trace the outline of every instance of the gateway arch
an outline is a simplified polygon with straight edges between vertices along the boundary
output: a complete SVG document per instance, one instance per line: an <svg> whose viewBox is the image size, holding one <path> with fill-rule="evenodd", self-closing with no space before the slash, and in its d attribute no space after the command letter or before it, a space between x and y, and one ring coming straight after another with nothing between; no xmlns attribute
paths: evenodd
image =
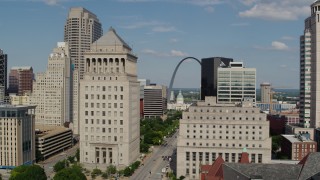
<svg viewBox="0 0 320 180"><path fill-rule="evenodd" d="M170 84L169 87L167 94L167 101L170 101L171 96L171 92L175 77L177 71L179 67L184 61L189 59L197 61L200 65L201 67L201 61L194 57L187 57L183 59L178 63L178 64L175 69L171 78Z"/></svg>

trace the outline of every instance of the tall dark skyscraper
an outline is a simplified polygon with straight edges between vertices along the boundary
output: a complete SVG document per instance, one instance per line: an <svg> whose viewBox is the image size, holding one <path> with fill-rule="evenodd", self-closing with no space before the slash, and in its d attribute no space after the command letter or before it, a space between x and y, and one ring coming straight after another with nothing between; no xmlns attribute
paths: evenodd
<svg viewBox="0 0 320 180"><path fill-rule="evenodd" d="M200 61L202 62L201 69L201 100L205 100L205 96L217 96L217 75L218 67L223 66L229 66L230 62L233 62L233 59L229 58L219 57L212 57L208 58L204 58Z"/></svg>
<svg viewBox="0 0 320 180"><path fill-rule="evenodd" d="M3 91L4 95L6 94L7 90L7 54L4 54L2 49L0 49L0 82L1 90L1 92L3 87Z"/></svg>

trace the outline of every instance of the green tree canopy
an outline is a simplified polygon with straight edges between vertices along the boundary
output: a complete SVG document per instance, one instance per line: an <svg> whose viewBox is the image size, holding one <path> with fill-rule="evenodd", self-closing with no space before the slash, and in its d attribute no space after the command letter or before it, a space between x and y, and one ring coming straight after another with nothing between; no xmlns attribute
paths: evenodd
<svg viewBox="0 0 320 180"><path fill-rule="evenodd" d="M110 175L111 174L115 174L117 171L116 167L113 165L109 165L107 168L106 173L108 173Z"/></svg>
<svg viewBox="0 0 320 180"><path fill-rule="evenodd" d="M46 180L47 178L44 169L37 165L33 165L29 166L22 165L15 168L11 171L11 175L9 179L12 180L26 180L24 179L33 180Z"/></svg>
<svg viewBox="0 0 320 180"><path fill-rule="evenodd" d="M63 160L58 162L53 166L55 167L53 167L55 172L58 172L63 169L69 166L69 164L67 160Z"/></svg>
<svg viewBox="0 0 320 180"><path fill-rule="evenodd" d="M80 168L76 166L72 166L72 167L65 168L56 173L54 177L53 176L53 180L86 180L86 177L82 172Z"/></svg>

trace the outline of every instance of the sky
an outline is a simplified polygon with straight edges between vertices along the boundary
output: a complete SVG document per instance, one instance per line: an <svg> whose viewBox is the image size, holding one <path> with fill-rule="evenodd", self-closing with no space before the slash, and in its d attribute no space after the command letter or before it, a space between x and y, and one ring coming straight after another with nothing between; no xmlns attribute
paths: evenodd
<svg viewBox="0 0 320 180"><path fill-rule="evenodd" d="M304 19L310 16L310 5L315 0L0 0L0 47L8 56L8 69L14 66L32 66L35 72L45 72L49 55L58 42L63 41L64 26L70 7L83 7L96 14L102 25L105 33L112 26L117 32L131 47L138 58L138 78L145 79L150 79L153 83L169 85L172 74L179 61L190 56L199 59L210 57L226 57L243 62L246 67L257 68L257 87L263 82L270 82L274 88L282 88L299 89L299 38L304 32ZM177 73L173 88L200 88L201 66L193 60L186 60L180 67Z"/></svg>

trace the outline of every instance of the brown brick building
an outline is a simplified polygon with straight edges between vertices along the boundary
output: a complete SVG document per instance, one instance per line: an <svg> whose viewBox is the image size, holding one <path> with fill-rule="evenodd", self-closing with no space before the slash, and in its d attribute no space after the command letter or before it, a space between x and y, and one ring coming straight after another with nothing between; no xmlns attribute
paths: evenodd
<svg viewBox="0 0 320 180"><path fill-rule="evenodd" d="M12 67L9 74L9 88L8 92L11 93L15 93L18 95L22 95L27 92L32 92L33 75L33 71L32 67L28 66L30 67Z"/></svg>
<svg viewBox="0 0 320 180"><path fill-rule="evenodd" d="M295 135L282 135L282 142L281 149L282 153L287 154L290 159L295 160L302 160L308 153L313 152L317 152L317 143L314 141L310 139L309 134L299 134Z"/></svg>

